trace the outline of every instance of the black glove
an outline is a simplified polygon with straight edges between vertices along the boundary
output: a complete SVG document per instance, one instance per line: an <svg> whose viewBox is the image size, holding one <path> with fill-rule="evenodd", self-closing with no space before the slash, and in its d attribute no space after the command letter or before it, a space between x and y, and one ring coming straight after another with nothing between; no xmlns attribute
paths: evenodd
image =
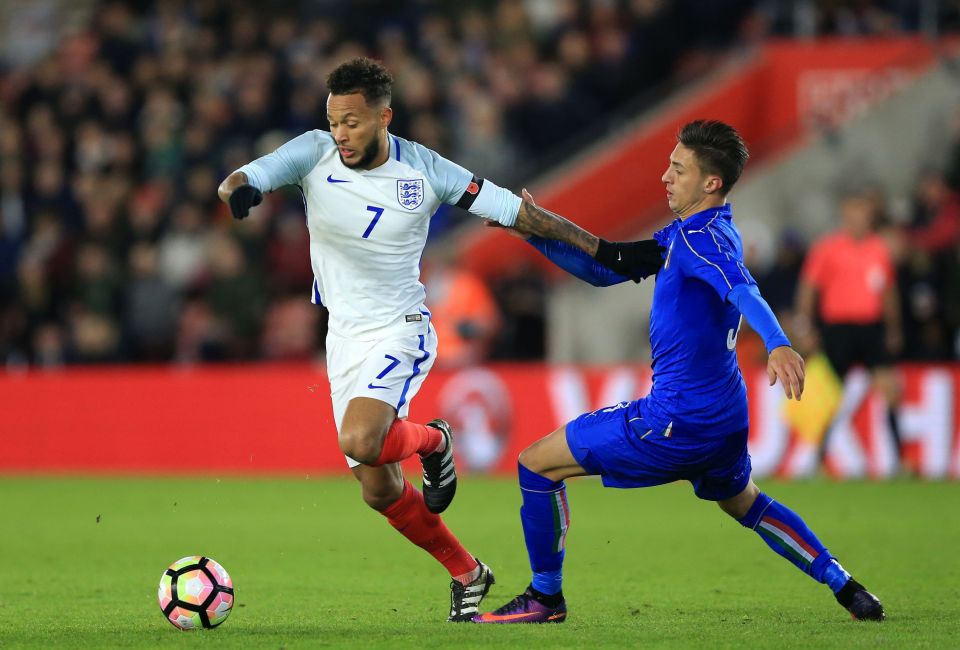
<svg viewBox="0 0 960 650"><path fill-rule="evenodd" d="M610 242L600 238L597 252L594 258L603 265L619 274L638 281L644 277L655 274L663 264L663 253L667 251L654 240L646 240L631 242Z"/></svg>
<svg viewBox="0 0 960 650"><path fill-rule="evenodd" d="M247 183L236 188L231 194L229 198L229 204L233 218L242 219L248 216L250 208L258 205L262 202L263 196L260 190Z"/></svg>

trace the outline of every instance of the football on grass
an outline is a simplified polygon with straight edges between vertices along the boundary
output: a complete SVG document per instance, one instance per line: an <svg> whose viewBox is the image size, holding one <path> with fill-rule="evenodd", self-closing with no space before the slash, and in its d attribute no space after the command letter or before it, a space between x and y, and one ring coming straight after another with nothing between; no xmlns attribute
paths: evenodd
<svg viewBox="0 0 960 650"><path fill-rule="evenodd" d="M201 628L212 628L221 624L231 612L234 601L234 593L232 580L224 568L211 558L200 556L187 556L173 563L162 575L158 592L159 605L164 615L171 624L182 630Z"/></svg>

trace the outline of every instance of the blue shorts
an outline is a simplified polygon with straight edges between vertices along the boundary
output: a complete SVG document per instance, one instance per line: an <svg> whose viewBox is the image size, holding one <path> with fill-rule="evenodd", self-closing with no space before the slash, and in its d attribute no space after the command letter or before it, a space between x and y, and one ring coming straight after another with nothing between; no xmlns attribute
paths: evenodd
<svg viewBox="0 0 960 650"><path fill-rule="evenodd" d="M643 421L636 402L622 402L616 405L582 415L566 425L566 438L570 449L577 462L592 475L599 475L606 487L629 488L655 486L679 480L689 480L693 485L695 493L701 499L717 501L732 497L743 491L750 481L751 463L747 447L747 430L717 436L687 435L673 428L667 436L664 431L653 431Z"/></svg>

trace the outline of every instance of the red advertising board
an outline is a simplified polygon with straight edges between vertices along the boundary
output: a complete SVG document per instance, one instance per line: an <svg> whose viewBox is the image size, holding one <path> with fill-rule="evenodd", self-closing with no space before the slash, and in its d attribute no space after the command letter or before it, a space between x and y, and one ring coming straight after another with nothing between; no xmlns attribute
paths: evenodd
<svg viewBox="0 0 960 650"><path fill-rule="evenodd" d="M77 369L0 375L0 472L236 474L310 474L347 472L337 445L327 383L322 366L294 365ZM649 388L649 369L638 366L594 367L505 364L450 371L434 370L413 404L410 417L422 421L438 416L449 419L457 432L459 462L470 470L513 474L519 451L580 413L645 394ZM960 365L924 365L901 368L906 395L899 416L908 464L928 478L960 478ZM867 376L854 372L847 380L847 405L829 437L827 471L838 477L885 477L897 472L896 454L880 399L868 391ZM779 387L769 387L762 367L745 371L750 399L750 447L756 476L804 477L818 472L817 445L792 432L783 416L784 397Z"/></svg>

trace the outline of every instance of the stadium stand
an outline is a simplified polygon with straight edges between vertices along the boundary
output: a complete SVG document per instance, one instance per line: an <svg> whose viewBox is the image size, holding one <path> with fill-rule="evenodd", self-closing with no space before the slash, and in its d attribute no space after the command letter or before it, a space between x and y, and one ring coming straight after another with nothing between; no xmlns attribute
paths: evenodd
<svg viewBox="0 0 960 650"><path fill-rule="evenodd" d="M771 35L887 35L920 29L947 31L958 26L955 3L933 3L940 13L925 14L910 3L702 2L691 0L574 1L484 0L453 8L442 2L339 1L271 4L269 16L259 5L210 0L191 3L58 2L6 2L0 16L0 248L0 357L8 367L110 362L310 359L322 350L324 316L303 303L311 282L299 195L273 196L257 217L236 225L216 198L216 184L226 173L304 129L323 127L324 75L337 61L360 53L385 59L397 79L395 129L508 186L536 179L640 114L715 71L719 57L733 55ZM625 356L589 346L569 357L549 342L564 338L552 281L529 265L491 281L502 312L500 334L489 348L494 358L630 359L643 354L642 343ZM917 353L938 358L954 356L960 307L953 303L957 254L938 250L935 277L927 278L929 264L915 256L904 257L903 283L917 288L918 306L932 290L943 325L940 344ZM930 207L950 194L917 181L928 204L916 209L910 242L923 249L924 229L950 227L951 210ZM449 210L436 216L434 239L448 245L462 236L461 216ZM623 334L635 341L640 325L627 320ZM942 187L957 187L955 170Z"/></svg>

